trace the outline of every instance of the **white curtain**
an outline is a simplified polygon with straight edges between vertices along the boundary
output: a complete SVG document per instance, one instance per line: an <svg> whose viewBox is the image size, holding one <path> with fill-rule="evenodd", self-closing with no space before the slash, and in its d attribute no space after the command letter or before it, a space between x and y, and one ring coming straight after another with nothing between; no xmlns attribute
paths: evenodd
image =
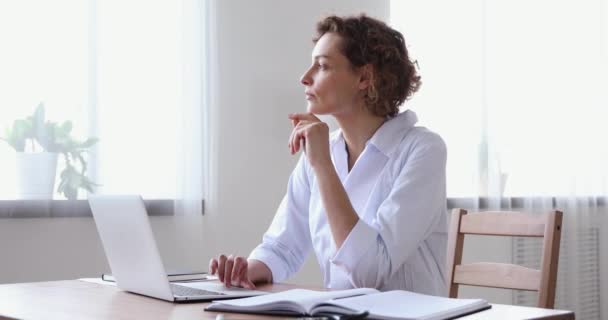
<svg viewBox="0 0 608 320"><path fill-rule="evenodd" d="M564 215L556 300L556 308L574 310L578 319L600 319L608 317L608 250L602 244L608 243L608 209L606 205L608 174L608 127L605 123L608 119L608 17L606 0L523 1L403 1L393 0L391 4L391 23L403 32L414 58L418 60L423 83L421 90L406 106L416 111L423 124L440 133L448 144L448 197L461 200L470 210L507 209L535 212L560 209ZM518 238L511 243L511 262L538 267L540 256L540 241ZM524 292L512 292L512 303L535 305L536 295Z"/></svg>
<svg viewBox="0 0 608 320"><path fill-rule="evenodd" d="M213 155L217 153L215 140L216 114L215 110L217 86L217 58L212 49L216 48L215 29L215 1L182 0L182 21L183 35L181 39L182 57L182 80L181 107L178 112L178 140L183 142L176 144L177 166L177 181L175 211L177 215L199 215L203 209L203 199L207 207L215 202L215 163Z"/></svg>
<svg viewBox="0 0 608 320"><path fill-rule="evenodd" d="M207 143L208 115L211 76L208 69L209 27L208 3L194 0L177 1L100 1L96 2L97 22L98 99L100 142L98 157L100 166L101 192L140 193L150 198L176 199L174 208L177 215L201 215L205 179L205 148L209 147ZM123 170L117 169L126 162ZM125 176L130 177L129 181L124 181ZM122 151L126 157L121 157Z"/></svg>
<svg viewBox="0 0 608 320"><path fill-rule="evenodd" d="M174 199L176 215L201 216L203 199L214 196L204 187L213 185L213 161L205 161L215 148L211 133L214 125L212 106L215 79L214 58L210 53L214 45L214 1L181 0L143 1L91 0L87 1L65 0L52 1L27 0L0 4L0 32L4 47L0 55L0 83L4 89L0 99L0 126L3 130L17 118L23 118L32 113L38 102L45 102L48 119L60 122L73 120L75 136L81 139L91 136L99 137L99 142L88 157L88 176L100 185L97 192L141 194L146 199ZM14 153L4 142L0 148L0 166L3 179L0 183L0 199L15 198ZM81 190L80 199L87 195ZM54 199L62 199L58 193Z"/></svg>

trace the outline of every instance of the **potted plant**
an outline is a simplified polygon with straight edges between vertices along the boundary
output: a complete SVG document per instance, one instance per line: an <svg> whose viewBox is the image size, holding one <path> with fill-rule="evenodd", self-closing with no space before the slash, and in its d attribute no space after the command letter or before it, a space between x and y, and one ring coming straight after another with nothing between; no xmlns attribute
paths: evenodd
<svg viewBox="0 0 608 320"><path fill-rule="evenodd" d="M53 190L56 172L58 154L63 155L65 167L60 174L60 181L57 191L68 199L76 199L80 188L93 192L93 187L98 186L86 176L87 165L84 155L90 147L98 142L98 138L89 138L83 142L79 142L71 136L72 125L71 121L66 121L61 124L45 120L45 111L43 103L40 103L33 114L24 119L15 120L12 127L7 129L2 139L12 146L17 152L18 195L24 199L52 199Z"/></svg>

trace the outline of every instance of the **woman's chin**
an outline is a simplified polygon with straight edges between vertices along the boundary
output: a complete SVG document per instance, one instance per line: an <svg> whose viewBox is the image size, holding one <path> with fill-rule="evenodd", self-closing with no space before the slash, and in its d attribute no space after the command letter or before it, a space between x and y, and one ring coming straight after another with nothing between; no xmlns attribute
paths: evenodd
<svg viewBox="0 0 608 320"><path fill-rule="evenodd" d="M319 115L325 115L330 113L330 110L327 108L323 106L321 106L312 102L309 102L307 106L307 110L310 114L311 113Z"/></svg>

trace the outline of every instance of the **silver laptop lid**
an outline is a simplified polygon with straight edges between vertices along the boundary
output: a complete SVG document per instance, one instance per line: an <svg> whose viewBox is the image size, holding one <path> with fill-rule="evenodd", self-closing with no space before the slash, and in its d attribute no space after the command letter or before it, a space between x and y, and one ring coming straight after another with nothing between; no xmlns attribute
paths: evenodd
<svg viewBox="0 0 608 320"><path fill-rule="evenodd" d="M89 195L88 199L101 240L113 275L119 288L129 291L170 301L174 300L167 276L154 238L143 200L139 195Z"/></svg>

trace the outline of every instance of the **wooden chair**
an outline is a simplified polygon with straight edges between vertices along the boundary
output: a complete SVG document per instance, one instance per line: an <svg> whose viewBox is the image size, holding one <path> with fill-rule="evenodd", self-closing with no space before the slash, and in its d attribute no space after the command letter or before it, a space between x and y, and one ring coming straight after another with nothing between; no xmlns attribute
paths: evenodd
<svg viewBox="0 0 608 320"><path fill-rule="evenodd" d="M457 298L459 285L467 285L538 291L539 295L537 306L543 308L553 308L554 304L562 221L562 211L553 211L539 215L517 212L506 212L502 211L473 213L467 214L467 210L459 209L454 209L451 214L451 219L449 228L447 261L449 297ZM544 237L540 270L532 269L512 264L479 262L467 264L462 264L462 257L464 238L464 234L511 236Z"/></svg>

